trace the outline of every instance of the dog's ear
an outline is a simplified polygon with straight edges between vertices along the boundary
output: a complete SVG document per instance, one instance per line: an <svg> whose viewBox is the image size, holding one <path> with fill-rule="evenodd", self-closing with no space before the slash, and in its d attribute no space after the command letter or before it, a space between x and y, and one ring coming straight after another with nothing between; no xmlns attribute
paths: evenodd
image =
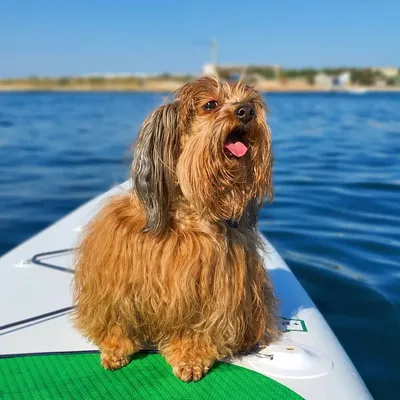
<svg viewBox="0 0 400 400"><path fill-rule="evenodd" d="M143 123L139 133L131 173L133 189L146 211L147 217L146 231L154 233L160 233L164 230L168 223L170 205L175 193L175 168L179 154L180 142L178 128L178 102L173 102L160 107L150 114Z"/></svg>

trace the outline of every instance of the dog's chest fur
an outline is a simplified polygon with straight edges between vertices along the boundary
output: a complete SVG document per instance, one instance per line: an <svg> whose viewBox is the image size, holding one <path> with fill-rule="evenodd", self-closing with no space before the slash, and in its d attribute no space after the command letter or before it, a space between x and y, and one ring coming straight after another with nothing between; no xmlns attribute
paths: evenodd
<svg viewBox="0 0 400 400"><path fill-rule="evenodd" d="M226 328L240 324L246 325L245 320L251 321L255 303L262 308L266 280L261 260L258 255L255 244L256 239L253 231L234 228L222 222L205 228L200 225L180 227L161 237L152 237L138 236L139 246L133 246L132 260L141 260L144 264L135 266L131 276L132 290L139 318L149 331L149 336L157 336L161 332L165 333L166 328L179 329L183 322L197 330L214 330L213 325L221 331L221 321L226 320ZM240 332L239 328L234 332Z"/></svg>
<svg viewBox="0 0 400 400"><path fill-rule="evenodd" d="M160 342L182 330L202 333L232 348L242 348L244 343L255 343L264 332L273 298L272 291L257 250L258 236L254 230L241 227L233 228L224 222L214 223L201 223L192 218L175 220L170 229L160 235L144 232L145 220L141 209L127 196L117 196L109 202L87 228L80 249L80 262L77 266L76 282L85 282L85 286L77 286L79 295L77 327L84 330L94 311L103 315L102 319L109 327L123 323L131 328L133 335L145 342Z"/></svg>

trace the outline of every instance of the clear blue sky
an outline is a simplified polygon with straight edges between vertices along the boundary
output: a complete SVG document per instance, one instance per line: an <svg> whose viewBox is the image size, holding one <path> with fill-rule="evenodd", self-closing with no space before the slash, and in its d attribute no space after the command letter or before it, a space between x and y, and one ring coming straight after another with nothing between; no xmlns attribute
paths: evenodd
<svg viewBox="0 0 400 400"><path fill-rule="evenodd" d="M400 0L375 1L341 0L307 0L299 1L237 0L233 1L147 0L140 1L132 0L0 0L0 77L27 76L32 74L53 76L83 74L97 72L200 72L202 65L209 60L208 41L214 36L219 42L219 62L224 63L248 63L279 64L286 67L355 66L400 66Z"/></svg>

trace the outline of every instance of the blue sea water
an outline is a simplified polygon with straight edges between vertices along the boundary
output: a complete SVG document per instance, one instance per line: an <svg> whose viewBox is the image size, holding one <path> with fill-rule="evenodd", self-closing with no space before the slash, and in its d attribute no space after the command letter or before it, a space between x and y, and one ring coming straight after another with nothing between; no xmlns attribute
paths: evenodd
<svg viewBox="0 0 400 400"><path fill-rule="evenodd" d="M369 93L365 95L327 94L270 94L265 98L270 108L269 122L273 133L275 201L261 210L260 227L287 262L325 317L358 369L375 399L397 398L400 387L400 94ZM0 98L0 255L4 253L74 209L81 204L127 178L131 157L130 147L145 116L163 101L163 95L154 93L1 93Z"/></svg>

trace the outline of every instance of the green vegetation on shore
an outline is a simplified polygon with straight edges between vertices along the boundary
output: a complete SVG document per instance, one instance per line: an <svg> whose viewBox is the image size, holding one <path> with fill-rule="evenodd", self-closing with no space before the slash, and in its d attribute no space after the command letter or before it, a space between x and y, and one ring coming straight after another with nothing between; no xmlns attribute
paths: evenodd
<svg viewBox="0 0 400 400"><path fill-rule="evenodd" d="M381 82L389 86L400 85L400 69L397 70L397 76L393 76L389 77L381 71L385 69L373 68L362 68L346 67L326 68L316 69L314 68L288 69L273 67L247 66L245 70L246 75L258 76L267 80L274 80L278 79L284 81L288 81L296 79L304 79L311 85L315 84L315 79L317 76L322 74L332 78L337 77L346 72L350 74L350 80L351 84L363 86L372 86L378 82ZM220 76L226 79L231 75L230 68L221 68L219 70Z"/></svg>
<svg viewBox="0 0 400 400"><path fill-rule="evenodd" d="M319 70L310 68L304 69L289 69L284 71L283 74L286 78L303 77L309 80L309 82L313 84L315 82L315 78L317 74L322 73L332 77L341 75L342 74L348 72L350 73L350 80L352 84L356 84L364 86L369 86L373 85L378 79L386 80L385 75L381 71L370 68L347 68L344 67L340 68L323 68Z"/></svg>
<svg viewBox="0 0 400 400"><path fill-rule="evenodd" d="M138 89L145 86L150 83L156 85L161 82L170 81L172 80L171 74L163 74L152 77L124 76L95 76L75 77L71 76L55 77L45 77L31 76L27 78L18 78L0 79L0 85L16 89L22 87L47 90L48 88L57 89L61 89L70 87L77 88L99 89L103 88L108 89L129 87ZM174 76L173 80L177 82L182 83L189 81L192 77L188 75L184 75L180 76Z"/></svg>

